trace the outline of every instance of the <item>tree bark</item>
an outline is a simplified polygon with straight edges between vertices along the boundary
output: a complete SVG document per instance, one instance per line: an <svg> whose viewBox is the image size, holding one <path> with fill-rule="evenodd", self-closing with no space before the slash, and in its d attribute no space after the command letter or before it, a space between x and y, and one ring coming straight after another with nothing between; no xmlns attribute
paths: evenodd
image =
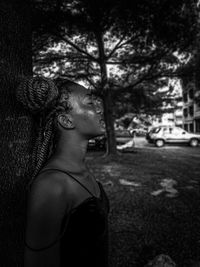
<svg viewBox="0 0 200 267"><path fill-rule="evenodd" d="M103 96L104 116L106 125L107 139L107 155L113 155L117 154L116 143L114 128L113 115L112 101L111 96L111 92L108 83L108 79L106 63L106 59L105 55L104 46L102 35L100 32L96 32L96 38L98 46L99 52L99 62L101 73L101 89L103 92Z"/></svg>
<svg viewBox="0 0 200 267"><path fill-rule="evenodd" d="M195 80L196 90L199 91L200 89L200 12L200 5L199 3L198 7L194 4L193 4L196 11L197 21L196 28L197 30L196 35L196 39L194 55L195 61Z"/></svg>
<svg viewBox="0 0 200 267"><path fill-rule="evenodd" d="M116 141L114 129L113 118L112 114L113 110L112 103L111 94L110 90L106 90L108 91L105 91L103 96L104 112L104 116L106 124L107 138L108 139L107 146L107 155L113 155L117 154L116 143Z"/></svg>
<svg viewBox="0 0 200 267"><path fill-rule="evenodd" d="M0 100L0 155L0 203L1 207L0 218L0 265L5 266L23 266L24 230L25 223L26 199L25 189L31 170L31 154L34 135L32 119L21 107L16 101L15 92L20 76L32 74L31 45L30 10L29 1L25 0L0 0L0 49L1 53L0 60L0 91L1 95Z"/></svg>

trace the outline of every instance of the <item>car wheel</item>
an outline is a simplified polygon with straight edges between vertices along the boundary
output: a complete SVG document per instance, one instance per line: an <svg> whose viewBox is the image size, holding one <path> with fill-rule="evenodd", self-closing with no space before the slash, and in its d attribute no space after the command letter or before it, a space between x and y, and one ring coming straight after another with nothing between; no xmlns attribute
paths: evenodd
<svg viewBox="0 0 200 267"><path fill-rule="evenodd" d="M192 140L191 138L189 145L190 143L190 146L194 147L198 146L198 140L193 138Z"/></svg>
<svg viewBox="0 0 200 267"><path fill-rule="evenodd" d="M165 143L164 144L164 140L160 139L159 139L155 141L155 145L158 147L163 147Z"/></svg>

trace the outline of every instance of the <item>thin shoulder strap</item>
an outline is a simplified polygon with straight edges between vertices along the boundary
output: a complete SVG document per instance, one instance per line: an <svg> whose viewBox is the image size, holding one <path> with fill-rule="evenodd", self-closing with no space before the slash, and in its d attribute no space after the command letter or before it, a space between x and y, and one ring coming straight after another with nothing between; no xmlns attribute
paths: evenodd
<svg viewBox="0 0 200 267"><path fill-rule="evenodd" d="M61 239L64 235L68 225L71 214L71 212L69 212L69 213L66 220L65 225L63 230L56 239L57 240L55 240L51 243L43 247L39 248L34 248L32 247L28 244L27 243L25 239L24 243L25 247L26 247L30 250L34 251L35 252L39 252L47 249L53 246L61 240Z"/></svg>
<svg viewBox="0 0 200 267"><path fill-rule="evenodd" d="M62 172L68 175L74 180L81 186L93 197L95 197L91 191L83 184L69 172L59 169L55 168L50 168L52 169L46 169L42 170L39 174L40 174L46 171L50 170L54 170Z"/></svg>

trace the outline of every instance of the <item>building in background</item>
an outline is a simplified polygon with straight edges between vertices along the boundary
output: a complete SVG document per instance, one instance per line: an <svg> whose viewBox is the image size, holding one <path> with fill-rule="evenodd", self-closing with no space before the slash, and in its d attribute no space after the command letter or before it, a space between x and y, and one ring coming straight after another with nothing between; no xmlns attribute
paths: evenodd
<svg viewBox="0 0 200 267"><path fill-rule="evenodd" d="M174 114L173 112L174 122L175 126L182 127L183 125L183 102L184 101L180 100L176 102L174 108Z"/></svg>
<svg viewBox="0 0 200 267"><path fill-rule="evenodd" d="M183 126L185 130L189 132L200 133L200 101L196 101L196 100L199 95L199 90L196 89L195 84L193 81L189 81L189 83L186 79L182 79L183 97Z"/></svg>
<svg viewBox="0 0 200 267"><path fill-rule="evenodd" d="M157 124L162 125L169 125L181 127L183 126L183 104L182 100L177 100L173 102L168 106L170 110L171 111L165 112L163 113L157 121Z"/></svg>
<svg viewBox="0 0 200 267"><path fill-rule="evenodd" d="M161 125L169 125L181 127L183 126L183 106L182 93L182 89L181 84L179 79L173 80L171 80L168 86L168 89L166 86L166 90L168 90L167 94L166 95L165 94L163 99L162 114L155 120L154 124Z"/></svg>

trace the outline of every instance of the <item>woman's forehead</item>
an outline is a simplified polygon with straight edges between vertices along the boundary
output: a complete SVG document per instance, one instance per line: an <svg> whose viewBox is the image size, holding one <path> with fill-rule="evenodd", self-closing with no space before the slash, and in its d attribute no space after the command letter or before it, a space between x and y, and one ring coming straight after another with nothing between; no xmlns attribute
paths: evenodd
<svg viewBox="0 0 200 267"><path fill-rule="evenodd" d="M76 96L82 96L91 95L92 93L93 92L89 89L87 89L83 86L79 85L73 85L72 87L71 85L70 92L70 93Z"/></svg>
<svg viewBox="0 0 200 267"><path fill-rule="evenodd" d="M95 90L88 89L83 86L79 85L81 86L75 86L72 88L71 86L70 91L70 93L72 97L75 96L73 97L78 97L80 100L80 98L91 97L94 99L98 99L97 98L99 99L99 97L96 93Z"/></svg>

